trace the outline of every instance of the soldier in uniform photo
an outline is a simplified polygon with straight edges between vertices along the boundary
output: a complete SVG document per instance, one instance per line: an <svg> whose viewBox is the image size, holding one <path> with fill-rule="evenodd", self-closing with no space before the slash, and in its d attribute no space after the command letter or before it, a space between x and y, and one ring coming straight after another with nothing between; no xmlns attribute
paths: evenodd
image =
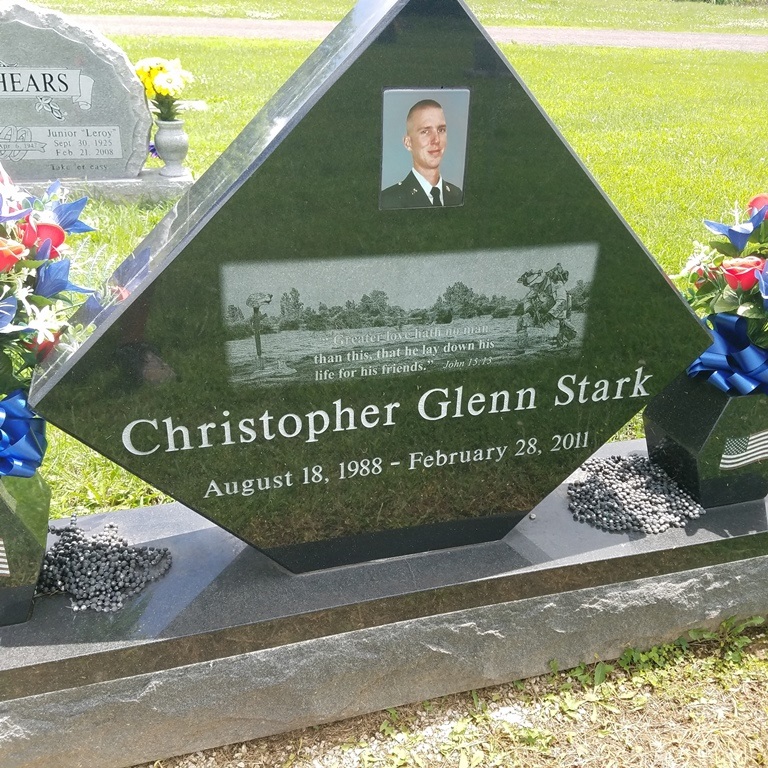
<svg viewBox="0 0 768 768"><path fill-rule="evenodd" d="M434 99L424 99L413 105L408 113L406 121L406 133L403 139L403 144L412 157L412 169L404 180L381 191L380 204L381 209L395 209L460 206L463 200L463 192L459 187L442 178L440 167L447 145L447 124L442 106Z"/></svg>

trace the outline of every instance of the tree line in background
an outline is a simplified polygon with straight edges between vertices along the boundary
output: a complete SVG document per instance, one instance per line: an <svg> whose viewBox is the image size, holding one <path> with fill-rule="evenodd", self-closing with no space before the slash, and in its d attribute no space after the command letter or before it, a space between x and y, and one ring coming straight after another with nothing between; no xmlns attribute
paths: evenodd
<svg viewBox="0 0 768 768"><path fill-rule="evenodd" d="M259 329L261 334L295 330L326 331L361 328L390 327L400 328L405 325L446 324L458 319L470 319L479 317L502 318L523 314L523 301L494 294L490 298L459 281L449 286L430 307L405 311L402 307L391 304L387 293L376 289L364 295L357 301L349 300L343 305L329 306L321 301L316 308L306 306L301 300L300 292L294 287L280 296L280 315L269 315L259 310ZM236 305L230 304L226 312L225 321L228 339L247 338L253 334L253 316L248 316ZM584 281L580 279L570 291L572 311L584 311L586 304L589 285Z"/></svg>

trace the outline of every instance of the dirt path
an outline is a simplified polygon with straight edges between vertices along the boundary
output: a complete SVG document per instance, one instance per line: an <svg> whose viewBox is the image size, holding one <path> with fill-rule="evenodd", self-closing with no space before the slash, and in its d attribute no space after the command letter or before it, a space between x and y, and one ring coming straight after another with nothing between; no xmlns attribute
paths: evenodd
<svg viewBox="0 0 768 768"><path fill-rule="evenodd" d="M768 53L768 35L755 35L634 31L627 30L544 27L507 27L489 26L487 31L497 43L515 43L541 45L570 45L651 48L726 50L759 53ZM172 35L196 37L216 36L246 38L266 38L304 40L322 40L330 31L336 22L183 17L123 16L80 16L71 17L79 22L93 27L105 34L154 35Z"/></svg>

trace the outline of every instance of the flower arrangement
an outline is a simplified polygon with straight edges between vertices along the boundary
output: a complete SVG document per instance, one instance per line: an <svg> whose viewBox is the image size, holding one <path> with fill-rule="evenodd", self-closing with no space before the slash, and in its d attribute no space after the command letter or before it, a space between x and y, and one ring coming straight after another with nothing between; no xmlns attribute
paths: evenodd
<svg viewBox="0 0 768 768"><path fill-rule="evenodd" d="M191 73L181 68L180 59L171 60L155 57L143 59L136 63L134 68L145 90L146 95L158 119L164 121L173 121L178 119L178 112L183 105L179 98L186 85L194 80Z"/></svg>
<svg viewBox="0 0 768 768"><path fill-rule="evenodd" d="M750 343L768 350L768 194L760 194L749 200L746 212L748 218L742 222L737 209L735 225L705 220L704 225L712 232L727 239L710 240L707 244L696 242L693 253L680 276L687 279L685 295L690 305L700 314L707 317L711 324L715 325L713 316L727 315L743 319L740 324L744 329Z"/></svg>
<svg viewBox="0 0 768 768"><path fill-rule="evenodd" d="M68 319L80 302L76 296L94 292L70 283L69 275L71 263L67 255L71 249L67 241L70 235L94 231L79 218L87 202L87 197L68 203L59 182L52 183L41 198L28 194L13 184L0 165L0 394L6 394L16 389L27 391L34 366L56 345L67 327Z"/></svg>

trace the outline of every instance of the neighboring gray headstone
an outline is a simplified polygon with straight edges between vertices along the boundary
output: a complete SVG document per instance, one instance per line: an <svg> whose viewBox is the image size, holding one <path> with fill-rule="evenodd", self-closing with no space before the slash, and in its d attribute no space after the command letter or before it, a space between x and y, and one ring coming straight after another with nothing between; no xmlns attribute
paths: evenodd
<svg viewBox="0 0 768 768"><path fill-rule="evenodd" d="M145 163L152 120L147 106L143 88L125 54L115 45L94 31L72 24L62 15L17 0L5 1L0 6L0 161L16 181L74 178L100 179L136 177Z"/></svg>

